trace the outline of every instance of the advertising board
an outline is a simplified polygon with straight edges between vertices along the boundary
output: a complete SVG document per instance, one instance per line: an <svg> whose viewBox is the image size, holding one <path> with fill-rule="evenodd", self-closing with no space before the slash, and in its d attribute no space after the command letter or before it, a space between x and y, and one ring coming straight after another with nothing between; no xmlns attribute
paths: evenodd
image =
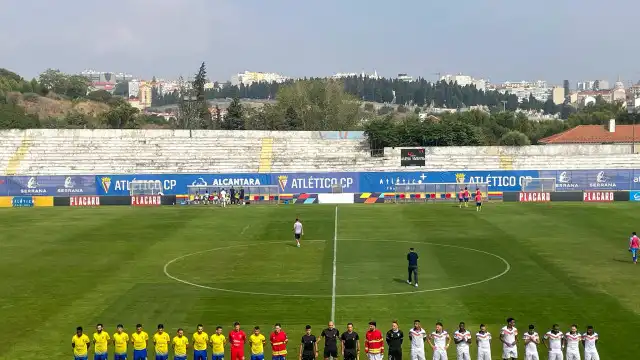
<svg viewBox="0 0 640 360"><path fill-rule="evenodd" d="M284 194L313 193L332 193L336 186L340 188L343 193L353 193L358 191L359 187L359 173L276 173L271 175L271 184L276 184L280 187L280 192Z"/></svg>
<svg viewBox="0 0 640 360"><path fill-rule="evenodd" d="M408 149L401 149L401 167L418 166L425 166L426 162L425 149L423 148L412 148Z"/></svg>
<svg viewBox="0 0 640 360"><path fill-rule="evenodd" d="M584 191L583 194L583 201L586 202L613 202L614 200L614 191Z"/></svg>
<svg viewBox="0 0 640 360"><path fill-rule="evenodd" d="M68 196L77 194L96 195L95 176L63 176L8 176L0 178L0 194L10 196Z"/></svg>
<svg viewBox="0 0 640 360"><path fill-rule="evenodd" d="M98 196L92 195L94 196L73 196L69 197L69 206L76 207L83 207L87 206L92 207L100 206L100 197Z"/></svg>
<svg viewBox="0 0 640 360"><path fill-rule="evenodd" d="M521 202L550 202L551 200L551 193L547 192L520 192L519 194L518 201Z"/></svg>
<svg viewBox="0 0 640 360"><path fill-rule="evenodd" d="M162 196L160 195L138 195L134 196L131 196L131 205L134 206L158 206L162 205Z"/></svg>

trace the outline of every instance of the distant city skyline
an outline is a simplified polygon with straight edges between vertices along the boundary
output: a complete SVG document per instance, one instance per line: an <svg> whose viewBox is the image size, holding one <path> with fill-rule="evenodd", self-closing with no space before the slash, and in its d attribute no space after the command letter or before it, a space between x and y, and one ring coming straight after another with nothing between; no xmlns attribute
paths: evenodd
<svg viewBox="0 0 640 360"><path fill-rule="evenodd" d="M620 76L625 83L640 80L640 71L635 60L640 50L630 45L627 34L633 33L640 2L626 0L598 1L594 0L572 1L540 0L531 7L520 2L461 0L454 2L406 0L400 4L373 0L305 2L285 0L275 2L218 0L114 0L107 3L66 0L62 2L27 2L15 0L0 0L0 31L6 34L0 54L0 65L29 78L34 77L47 68L57 68L65 72L78 73L86 68L107 71L130 73L142 78L189 76L196 72L201 61L207 62L210 79L225 80L246 70L278 73L290 77L325 77L341 72L375 72L384 77L395 77L401 73L417 78L436 79L436 73L451 74L461 73L495 82L529 80L545 80L552 85L569 79L573 88L578 81L607 78L612 83ZM25 18L33 25L25 26Z"/></svg>

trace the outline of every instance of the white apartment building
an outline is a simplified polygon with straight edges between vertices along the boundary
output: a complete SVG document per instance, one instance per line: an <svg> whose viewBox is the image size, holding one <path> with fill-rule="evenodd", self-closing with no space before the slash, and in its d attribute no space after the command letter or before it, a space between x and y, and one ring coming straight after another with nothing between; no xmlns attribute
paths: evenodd
<svg viewBox="0 0 640 360"><path fill-rule="evenodd" d="M534 82L524 81L515 82L507 81L501 84L494 85L490 88L503 94L512 94L517 96L520 102L524 99L528 99L531 94L537 100L542 102L547 101L552 94L552 89L547 86L547 82L543 80L533 81Z"/></svg>
<svg viewBox="0 0 640 360"><path fill-rule="evenodd" d="M581 81L577 83L577 87L578 91L587 91L592 90L596 91L601 90L607 90L611 88L608 80L587 80L585 81Z"/></svg>
<svg viewBox="0 0 640 360"><path fill-rule="evenodd" d="M380 79L380 76L378 75L376 70L375 69L373 74L367 74L363 71L360 73L337 73L331 76L332 79L337 79L353 77L359 77L375 79Z"/></svg>
<svg viewBox="0 0 640 360"><path fill-rule="evenodd" d="M448 83L451 82L457 83L460 86L474 85L478 90L485 91L487 87L487 81L483 79L474 79L473 77L459 73L456 75L452 75L448 74L443 76L439 79Z"/></svg>
<svg viewBox="0 0 640 360"><path fill-rule="evenodd" d="M237 85L243 84L247 87L253 83L265 82L270 83L276 82L277 83L281 83L289 80L289 78L279 74L275 73L271 73L255 72L246 71L243 73L239 73L232 76L230 81L232 85L239 86Z"/></svg>

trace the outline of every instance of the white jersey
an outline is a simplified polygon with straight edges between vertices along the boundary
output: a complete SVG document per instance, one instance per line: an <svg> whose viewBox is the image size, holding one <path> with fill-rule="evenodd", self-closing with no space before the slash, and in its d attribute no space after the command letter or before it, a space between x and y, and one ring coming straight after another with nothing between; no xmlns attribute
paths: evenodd
<svg viewBox="0 0 640 360"><path fill-rule="evenodd" d="M225 190L222 190L220 193L221 198L224 198L222 199L226 198L226 194L227 194Z"/></svg>
<svg viewBox="0 0 640 360"><path fill-rule="evenodd" d="M469 350L469 346L468 342L471 338L471 335L469 331L460 332L459 330L458 330L454 332L454 338L456 341L460 341L460 342L456 344L457 352L468 352Z"/></svg>
<svg viewBox="0 0 640 360"><path fill-rule="evenodd" d="M535 342L539 341L539 336L537 332L532 333L531 335L528 331L523 335L523 339L525 342L525 353L527 354L532 353L530 354L536 353L537 355L537 343ZM532 341L527 344L528 340Z"/></svg>
<svg viewBox="0 0 640 360"><path fill-rule="evenodd" d="M490 344L491 340L491 335L488 331L483 334L479 332L477 333L476 334L476 338L479 350L484 350L489 351L491 348Z"/></svg>
<svg viewBox="0 0 640 360"><path fill-rule="evenodd" d="M420 329L418 330L414 328L409 331L410 340L411 344L411 351L413 352L417 351L420 352L424 352L424 344L426 336L426 333L424 329Z"/></svg>
<svg viewBox="0 0 640 360"><path fill-rule="evenodd" d="M550 331L544 335L544 339L548 340L549 342L549 352L562 352L562 343L563 335L560 331L556 334Z"/></svg>
<svg viewBox="0 0 640 360"><path fill-rule="evenodd" d="M296 234L300 235L302 233L303 227L302 225L299 221L294 223L294 230L295 234Z"/></svg>
<svg viewBox="0 0 640 360"><path fill-rule="evenodd" d="M596 352L597 350L596 346L596 342L598 339L598 334L594 333L591 335L585 333L585 334L581 335L584 341L584 348L585 352Z"/></svg>
<svg viewBox="0 0 640 360"><path fill-rule="evenodd" d="M577 332L574 334L570 334L572 333L568 332L565 334L566 346L567 351L572 352L579 352L579 343L581 342L582 338L581 334Z"/></svg>
<svg viewBox="0 0 640 360"><path fill-rule="evenodd" d="M436 349L434 350L440 350L445 351L446 349L446 345L448 338L449 340L449 335L444 329L441 333L433 332L431 333L431 337L433 341L433 343Z"/></svg>
<svg viewBox="0 0 640 360"><path fill-rule="evenodd" d="M509 345L515 342L518 334L518 332L517 328L513 327L510 329L506 326L504 326L501 330L501 334L503 337L504 342L503 343L503 348L506 349L511 349L516 348L516 345Z"/></svg>

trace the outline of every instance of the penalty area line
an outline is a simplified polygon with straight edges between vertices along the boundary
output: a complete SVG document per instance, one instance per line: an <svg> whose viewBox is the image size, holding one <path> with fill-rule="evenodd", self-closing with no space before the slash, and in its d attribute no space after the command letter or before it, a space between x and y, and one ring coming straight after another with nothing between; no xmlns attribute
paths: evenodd
<svg viewBox="0 0 640 360"><path fill-rule="evenodd" d="M338 208L336 205L335 210L334 230L333 257L333 261L332 284L332 291L331 314L331 321L335 321L336 297L336 291L337 269L337 240L338 218Z"/></svg>

